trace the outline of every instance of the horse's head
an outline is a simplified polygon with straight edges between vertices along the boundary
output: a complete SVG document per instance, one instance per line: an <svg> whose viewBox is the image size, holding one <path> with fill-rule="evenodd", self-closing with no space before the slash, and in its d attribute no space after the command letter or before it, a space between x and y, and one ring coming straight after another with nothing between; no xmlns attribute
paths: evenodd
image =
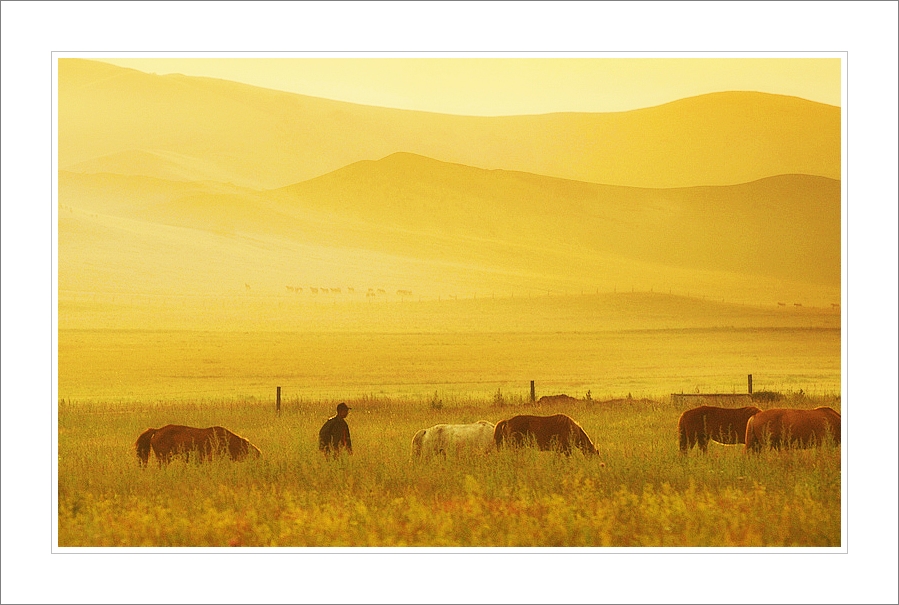
<svg viewBox="0 0 899 605"><path fill-rule="evenodd" d="M508 436L508 420L501 420L495 425L494 430L494 441L497 448L501 448Z"/></svg>
<svg viewBox="0 0 899 605"><path fill-rule="evenodd" d="M574 445L580 449L581 449L584 454L597 454L599 453L594 444L583 428L576 424L575 423L572 433Z"/></svg>
<svg viewBox="0 0 899 605"><path fill-rule="evenodd" d="M141 467L145 467L148 463L151 447L151 439L156 430L156 429L151 428L148 429L140 435L134 445L135 451Z"/></svg>
<svg viewBox="0 0 899 605"><path fill-rule="evenodd" d="M229 431L228 453L233 460L241 461L249 457L254 458L259 458L262 452L248 440Z"/></svg>
<svg viewBox="0 0 899 605"><path fill-rule="evenodd" d="M237 460L243 460L249 457L250 458L257 459L261 457L261 453L260 449L246 439L244 439L237 455L232 457Z"/></svg>

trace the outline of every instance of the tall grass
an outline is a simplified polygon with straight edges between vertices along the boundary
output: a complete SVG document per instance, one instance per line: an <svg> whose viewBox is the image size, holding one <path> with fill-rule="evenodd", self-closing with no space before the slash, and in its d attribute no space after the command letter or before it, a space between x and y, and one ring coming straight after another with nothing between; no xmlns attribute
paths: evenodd
<svg viewBox="0 0 899 605"><path fill-rule="evenodd" d="M744 454L742 447L711 444L707 456L694 450L686 457L679 454L675 427L681 409L664 399L586 401L542 411L522 401L443 397L443 408L431 406L432 396L414 402L368 396L348 401L355 454L329 462L317 450L317 431L337 402L285 402L280 416L269 405L225 400L200 400L174 404L59 404L58 537L59 546L260 546L283 547L314 546L617 546L840 546L840 452L838 448ZM411 460L410 440L417 429L443 422L497 421L517 413L560 413L570 414L586 429L601 452L596 458L531 450L501 451L482 458ZM248 438L263 451L263 458L237 463L221 459L204 465L177 463L140 469L132 446L140 431L169 423L199 426L223 425ZM777 405L801 407L828 405L840 409L837 397L801 397Z"/></svg>

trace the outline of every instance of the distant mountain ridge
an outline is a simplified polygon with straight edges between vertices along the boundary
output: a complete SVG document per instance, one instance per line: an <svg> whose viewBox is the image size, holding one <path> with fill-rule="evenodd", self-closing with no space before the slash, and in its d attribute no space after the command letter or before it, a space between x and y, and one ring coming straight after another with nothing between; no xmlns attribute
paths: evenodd
<svg viewBox="0 0 899 605"><path fill-rule="evenodd" d="M189 325L190 315L215 309L215 321L272 326L314 323L322 305L344 302L452 300L634 292L718 300L829 306L840 301L841 255L840 109L797 98L749 92L714 93L629 112L598 114L570 113L485 118L447 115L355 105L206 78L151 75L94 61L59 60L59 289L68 312L84 325L104 325L127 307L161 309Z"/></svg>
<svg viewBox="0 0 899 605"><path fill-rule="evenodd" d="M523 243L539 247L573 248L645 262L710 270L722 270L840 286L840 181L806 175L781 175L734 186L657 189L599 185L511 171L479 169L399 152L377 162L360 162L326 175L273 192L286 208L294 207L351 218L362 223L388 225L424 235L458 237L469 241Z"/></svg>
<svg viewBox="0 0 899 605"><path fill-rule="evenodd" d="M154 288L195 285L195 293L255 283L256 292L281 293L287 285L307 287L330 282L384 284L411 290L426 297L494 291L505 292L637 289L701 293L736 292L754 301L766 296L797 297L793 292L814 291L827 300L840 299L840 182L810 175L782 175L734 186L657 189L601 185L504 170L486 170L399 152L377 161L362 161L314 179L275 190L261 191L216 183L187 183L124 175L60 173L60 286L101 282L138 291L152 282L145 271L134 276L129 270L170 249L174 255L159 265L165 276ZM102 269L106 276L87 276ZM193 252L178 256L179 248Z"/></svg>
<svg viewBox="0 0 899 605"><path fill-rule="evenodd" d="M228 178L233 184L261 189L281 187L320 176L361 160L376 160L400 151L485 169L505 169L586 182L637 187L677 187L739 184L781 174L805 174L840 179L840 108L798 98L751 92L723 92L689 98L654 107L619 113L569 113L500 117L467 117L364 106L263 89L227 81L176 75L157 76L86 59L59 59L59 167L73 172L136 174L184 180Z"/></svg>

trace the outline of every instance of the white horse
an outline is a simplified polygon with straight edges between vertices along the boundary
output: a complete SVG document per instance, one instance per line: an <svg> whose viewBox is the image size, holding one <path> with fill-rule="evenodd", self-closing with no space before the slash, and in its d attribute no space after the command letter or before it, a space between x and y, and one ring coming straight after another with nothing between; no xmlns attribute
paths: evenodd
<svg viewBox="0 0 899 605"><path fill-rule="evenodd" d="M496 449L493 437L495 424L482 420L475 423L467 424L438 424L429 428L419 430L413 438L411 448L412 456L418 458L440 454L457 456L462 455L483 454Z"/></svg>

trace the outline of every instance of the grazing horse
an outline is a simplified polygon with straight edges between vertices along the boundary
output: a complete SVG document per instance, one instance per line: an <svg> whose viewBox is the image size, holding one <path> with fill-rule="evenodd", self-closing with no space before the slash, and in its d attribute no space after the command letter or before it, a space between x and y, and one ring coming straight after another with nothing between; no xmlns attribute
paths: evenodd
<svg viewBox="0 0 899 605"><path fill-rule="evenodd" d="M546 405L560 405L574 403L578 403L577 399L566 394L559 394L555 395L549 395L541 396L537 401L537 405L541 406Z"/></svg>
<svg viewBox="0 0 899 605"><path fill-rule="evenodd" d="M701 406L683 412L678 421L678 429L680 450L682 454L686 454L694 445L698 444L700 451L706 453L709 440L724 444L736 444L745 442L746 427L748 419L762 410L753 406L737 408L726 408L710 406Z"/></svg>
<svg viewBox="0 0 899 605"><path fill-rule="evenodd" d="M841 444L841 415L830 407L819 407L814 409L792 409L776 408L763 411L752 417L746 426L745 447L747 451L758 452L767 446L776 449L783 447L802 448L821 447L829 437L835 446Z"/></svg>
<svg viewBox="0 0 899 605"><path fill-rule="evenodd" d="M140 466L144 467L148 464L151 448L160 466L167 464L175 457L182 456L189 462L192 453L200 463L219 456L227 456L234 460L243 460L251 454L257 458L261 455L260 450L246 439L222 427L197 428L179 425L167 425L158 429L150 428L140 435L134 445Z"/></svg>
<svg viewBox="0 0 899 605"><path fill-rule="evenodd" d="M580 425L571 418L563 414L549 416L518 415L497 423L494 430L494 440L497 448L508 446L535 445L539 450L555 450L570 455L574 446L580 449L586 454L594 454L598 453L592 441Z"/></svg>
<svg viewBox="0 0 899 605"><path fill-rule="evenodd" d="M461 455L482 454L494 450L493 436L494 432L494 424L484 420L475 423L467 424L438 424L426 429L419 430L413 437L411 449L412 456L417 458L441 454L445 457L449 454L457 456Z"/></svg>

